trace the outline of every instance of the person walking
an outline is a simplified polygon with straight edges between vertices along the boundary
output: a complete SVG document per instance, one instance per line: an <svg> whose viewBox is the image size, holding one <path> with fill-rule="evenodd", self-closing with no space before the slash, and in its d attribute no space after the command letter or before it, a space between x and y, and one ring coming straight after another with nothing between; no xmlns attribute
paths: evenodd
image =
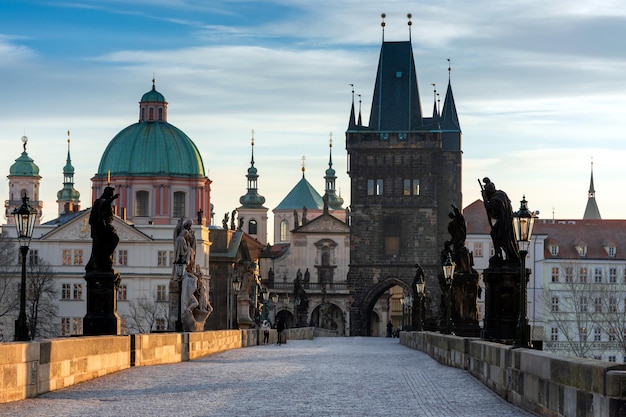
<svg viewBox="0 0 626 417"><path fill-rule="evenodd" d="M261 327L263 331L263 344L268 344L269 340L269 335L271 326L268 320L264 320Z"/></svg>
<svg viewBox="0 0 626 417"><path fill-rule="evenodd" d="M282 334L285 328L285 326L282 320L283 319L277 318L276 323L276 327L278 338L277 344L280 346L282 343Z"/></svg>

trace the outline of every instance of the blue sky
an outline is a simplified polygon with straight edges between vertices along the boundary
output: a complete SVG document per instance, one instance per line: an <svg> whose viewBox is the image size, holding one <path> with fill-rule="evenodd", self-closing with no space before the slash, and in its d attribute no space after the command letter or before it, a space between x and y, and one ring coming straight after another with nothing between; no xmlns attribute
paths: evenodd
<svg viewBox="0 0 626 417"><path fill-rule="evenodd" d="M16 1L0 0L0 148L0 162L6 171L21 152L21 135L29 136L28 153L40 167L46 221L56 217L56 192L62 188L62 168L65 164L67 129L71 131L71 154L83 207L91 206L90 178L95 174L102 152L115 134L138 119L138 99L151 88L153 74L159 91L168 99L168 121L188 134L200 149L211 185L217 220L237 206L246 186L245 174L250 162L250 130L255 129L255 159L259 174L259 190L272 210L301 178L301 157L306 155L306 177L321 194L327 165L329 131L334 135L333 159L342 196L349 202L349 179L345 172L345 136L351 99L350 82L362 97L365 122L368 117L381 40L380 13L386 13L385 40L408 40L407 13L412 13L412 38L423 110L428 115L432 108L432 82L443 95L448 78L447 59L452 61L452 84L463 134L463 206L481 197L476 179L488 176L513 199L514 208L525 193L531 209L540 210L542 218L581 218L585 208L592 157L597 201L603 218L626 218L626 199L621 191L626 184L622 168L626 157L626 43L626 3L615 1L583 0L578 2L525 0L368 1L344 0L237 1L166 0ZM0 195L8 197L7 180L0 184Z"/></svg>

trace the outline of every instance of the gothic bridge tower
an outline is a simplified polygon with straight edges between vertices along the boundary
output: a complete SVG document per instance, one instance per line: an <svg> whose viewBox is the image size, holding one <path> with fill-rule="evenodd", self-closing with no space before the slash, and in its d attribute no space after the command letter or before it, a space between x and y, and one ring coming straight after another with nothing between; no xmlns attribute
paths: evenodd
<svg viewBox="0 0 626 417"><path fill-rule="evenodd" d="M413 282L416 262L425 270L429 300L427 323L434 322L438 314L440 291L437 277L441 268L440 255L444 242L450 238L447 229L451 204L461 208L461 169L462 165L461 132L449 79L443 109L439 111L436 90L432 117L423 117L411 41L385 42L383 21L383 35L368 127L361 123L360 105L355 119L354 92L346 141L348 160L348 171L351 181L351 213L350 262L348 278L351 299L350 316L350 335L369 335L379 319L373 309L378 299L391 287L399 285L416 298Z"/></svg>

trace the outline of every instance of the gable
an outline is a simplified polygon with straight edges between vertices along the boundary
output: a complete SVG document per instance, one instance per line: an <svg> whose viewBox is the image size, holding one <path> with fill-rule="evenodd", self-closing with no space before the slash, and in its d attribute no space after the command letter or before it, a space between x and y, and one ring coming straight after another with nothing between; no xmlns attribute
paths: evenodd
<svg viewBox="0 0 626 417"><path fill-rule="evenodd" d="M326 213L325 213L320 216L308 222L294 231L296 233L349 233L350 229L348 225L331 215Z"/></svg>
<svg viewBox="0 0 626 417"><path fill-rule="evenodd" d="M59 226L41 237L40 241L53 240L91 240L91 228L89 224L89 217L92 209L88 209L79 216ZM120 242L141 241L152 241L149 237L143 233L137 230L131 225L123 221L119 217L115 216L113 220L113 225L120 239Z"/></svg>

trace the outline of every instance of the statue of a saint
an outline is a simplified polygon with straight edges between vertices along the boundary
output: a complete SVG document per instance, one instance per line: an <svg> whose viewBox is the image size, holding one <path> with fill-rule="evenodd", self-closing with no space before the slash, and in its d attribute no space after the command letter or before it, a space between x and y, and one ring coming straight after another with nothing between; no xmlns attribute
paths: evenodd
<svg viewBox="0 0 626 417"><path fill-rule="evenodd" d="M495 264L500 264L505 261L509 263L519 263L518 247L515 238L512 223L513 212L510 200L505 192L495 188L495 184L491 182L489 178L485 177L483 181L485 185L482 190L482 194L488 218L491 226L491 230L490 234L494 245L495 254L490 260L490 265Z"/></svg>
<svg viewBox="0 0 626 417"><path fill-rule="evenodd" d="M91 229L91 236L93 240L91 256L85 268L88 271L113 272L113 254L119 242L119 238L112 224L113 220L113 215L112 202L119 197L119 194L114 194L114 187L106 187L101 196L95 201L90 215L89 222Z"/></svg>

